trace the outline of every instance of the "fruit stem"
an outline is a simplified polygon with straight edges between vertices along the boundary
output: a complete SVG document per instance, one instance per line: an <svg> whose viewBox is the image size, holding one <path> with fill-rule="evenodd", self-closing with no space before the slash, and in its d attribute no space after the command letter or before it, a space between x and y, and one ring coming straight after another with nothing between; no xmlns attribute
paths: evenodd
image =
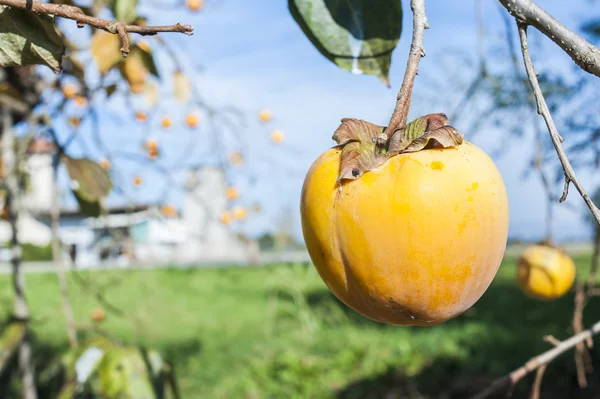
<svg viewBox="0 0 600 399"><path fill-rule="evenodd" d="M425 51L423 46L424 36L424 30L429 28L425 8L425 0L411 0L411 9L413 13L413 30L412 41L403 82L398 94L395 108L387 128L386 129L387 133L382 133L377 140L378 147L384 147L391 136L399 129L404 128L407 122L408 115L414 82L418 71L418 67L421 57L425 56Z"/></svg>

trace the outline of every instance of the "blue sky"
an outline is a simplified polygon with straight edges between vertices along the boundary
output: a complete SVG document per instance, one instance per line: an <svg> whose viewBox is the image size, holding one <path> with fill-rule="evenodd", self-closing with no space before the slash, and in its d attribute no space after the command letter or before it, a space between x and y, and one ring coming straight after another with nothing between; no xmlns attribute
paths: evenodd
<svg viewBox="0 0 600 399"><path fill-rule="evenodd" d="M243 228L249 234L256 234L275 225L283 210L288 209L294 214L294 233L301 238L298 208L301 187L306 170L318 155L333 144L331 137L342 117L354 117L385 125L389 119L403 75L410 42L412 19L407 0L402 2L405 7L403 35L393 55L390 77L391 88L387 88L374 77L353 75L340 69L318 53L293 20L284 0L206 0L205 9L199 13L142 7L152 24L169 24L178 21L194 25L196 33L192 37L176 34L162 35L186 56L189 70L202 68L193 76L200 93L211 104L234 105L246 113L246 121L240 133L249 147L247 170L257 179L254 186L244 173L233 173L230 180L242 189L242 203L260 202L264 212L251 218ZM431 28L425 32L426 57L422 60L409 118L429 113L451 111L440 108L444 103L453 104L461 93L443 92L447 87L432 89L445 101L432 99L431 81L439 78L440 66L454 72L457 79L468 83L469 69L457 61L439 61L439 56L450 48L459 48L475 58L477 44L474 0L427 1L427 12ZM537 175L523 181L522 173L533 145L531 133L520 143L507 144L508 133L492 129L476 135L455 125L465 136L490 154L500 147L510 146L503 156L493 156L507 186L511 216L510 234L539 239L544 233L545 201ZM193 140L200 147L210 141L210 132L204 128L190 135L178 122L167 134L155 128L149 132L124 119L114 119L125 103L117 102L102 112L103 139L112 150L139 151L141 137L148 133L160 140L170 157L166 162L177 161ZM556 238L585 237L589 234L581 219L582 201L573 187L567 203L575 207L574 211L563 205L557 205L554 226ZM128 199L138 202L150 202L164 186L160 184L161 176L146 166L126 161L119 167L123 175L142 174L149 183L139 190L130 190ZM538 4L573 28L587 15L589 4L585 1L538 0ZM534 55L539 62L538 71L544 65L568 70L573 62L550 42L533 34L532 40L543 43L542 52ZM504 31L495 1L483 1L487 44ZM261 126L256 120L256 112L263 107L271 109L275 118L268 126ZM270 143L267 136L274 127L285 130L285 145L279 146ZM179 120L188 109L168 101L161 107ZM576 171L586 187L593 187L597 182L590 171ZM191 161L209 160L214 153L199 149L189 156ZM94 146L90 137L82 139L88 146L74 145L73 150L85 152ZM182 193L176 189L169 194L169 200L180 206ZM167 70L172 66L161 62L160 67ZM94 156L102 156L97 150L92 150ZM181 182L182 175L173 176Z"/></svg>

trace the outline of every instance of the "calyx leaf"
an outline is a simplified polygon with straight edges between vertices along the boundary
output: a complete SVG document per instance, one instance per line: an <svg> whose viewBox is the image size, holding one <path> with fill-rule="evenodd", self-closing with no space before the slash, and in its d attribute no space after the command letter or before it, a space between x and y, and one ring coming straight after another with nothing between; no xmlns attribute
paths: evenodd
<svg viewBox="0 0 600 399"><path fill-rule="evenodd" d="M362 120L351 118L343 118L341 124L334 133L333 138L339 145L343 145L341 159L340 170L338 176L338 181L358 179L365 172L374 168L386 160L386 154L378 152L374 140L385 128Z"/></svg>
<svg viewBox="0 0 600 399"><path fill-rule="evenodd" d="M463 141L463 135L453 127L448 125L449 120L445 114L441 113L436 113L417 118L408 124L402 129L397 130L390 138L388 148L389 153L396 153L413 152L418 151L426 147L432 140L440 146L445 148L460 145Z"/></svg>
<svg viewBox="0 0 600 399"><path fill-rule="evenodd" d="M380 148L377 144L377 138L385 131L385 127L354 118L344 118L334 133L332 138L342 149L338 181L358 179L366 172L379 166L392 157L399 154L419 151L428 147L441 147L445 148L457 146L463 143L464 135L448 124L449 120L444 113L424 115L414 120L401 129L396 130L387 141L386 148Z"/></svg>
<svg viewBox="0 0 600 399"><path fill-rule="evenodd" d="M8 67L26 65L45 65L49 67L57 74L62 71L62 58L65 52L65 44L54 22L54 18L44 14L37 14L27 10L1 5L0 6L0 50L0 67Z"/></svg>

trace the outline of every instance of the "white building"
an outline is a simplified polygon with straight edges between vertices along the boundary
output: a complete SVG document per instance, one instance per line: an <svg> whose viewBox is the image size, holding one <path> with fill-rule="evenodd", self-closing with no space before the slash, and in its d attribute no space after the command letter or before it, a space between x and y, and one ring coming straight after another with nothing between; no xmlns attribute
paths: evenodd
<svg viewBox="0 0 600 399"><path fill-rule="evenodd" d="M61 210L59 237L62 244L64 257L68 258L69 250L76 249L76 262L79 267L91 267L105 262L126 265L132 262L154 263L254 263L258 257L258 245L256 241L240 237L220 221L220 216L227 207L225 176L223 170L218 168L203 168L189 171L183 208L176 216L166 217L161 213L159 205L138 205L108 209L109 215L93 218L87 217L78 210ZM19 224L19 240L41 246L51 243L51 228L50 207L52 195L52 146L36 144L29 153L27 167L31 176L31 189L23 199L24 211ZM7 222L0 220L0 242L10 241L11 231Z"/></svg>

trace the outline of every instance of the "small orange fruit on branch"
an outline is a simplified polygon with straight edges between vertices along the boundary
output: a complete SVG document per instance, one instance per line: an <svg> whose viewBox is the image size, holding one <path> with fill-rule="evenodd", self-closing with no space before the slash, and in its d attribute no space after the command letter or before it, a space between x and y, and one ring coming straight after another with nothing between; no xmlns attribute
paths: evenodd
<svg viewBox="0 0 600 399"><path fill-rule="evenodd" d="M266 109L261 109L259 112L259 118L261 122L267 122L271 120L272 118L272 112L268 109L264 108Z"/></svg>
<svg viewBox="0 0 600 399"><path fill-rule="evenodd" d="M170 118L171 117L165 116L161 119L161 126L164 128L169 128L172 126L172 122Z"/></svg>
<svg viewBox="0 0 600 399"><path fill-rule="evenodd" d="M231 186L226 189L226 196L228 200L234 200L238 198L240 194L238 188L233 186Z"/></svg>
<svg viewBox="0 0 600 399"><path fill-rule="evenodd" d="M193 11L197 11L201 9L204 3L204 1L202 0L186 0L186 4L187 8Z"/></svg>
<svg viewBox="0 0 600 399"><path fill-rule="evenodd" d="M280 129L275 129L271 134L271 140L275 143L280 143L283 141L284 137L284 132Z"/></svg>
<svg viewBox="0 0 600 399"><path fill-rule="evenodd" d="M230 224L231 220L232 220L232 216L231 212L227 211L224 211L220 216L220 218L219 218L221 222L222 223L226 225Z"/></svg>
<svg viewBox="0 0 600 399"><path fill-rule="evenodd" d="M576 269L573 260L561 249L548 244L537 244L528 246L521 255L518 261L517 274L517 279L520 287L527 295L540 300L551 300L559 298L569 291L574 282L576 274Z"/></svg>
<svg viewBox="0 0 600 399"><path fill-rule="evenodd" d="M73 84L67 84L62 87L62 91L64 98L69 99L74 97L78 92L78 87Z"/></svg>
<svg viewBox="0 0 600 399"><path fill-rule="evenodd" d="M143 112L139 111L137 113L136 111L135 118L140 122L145 122L147 119L147 114Z"/></svg>
<svg viewBox="0 0 600 399"><path fill-rule="evenodd" d="M91 319L96 323L100 323L104 321L105 319L105 311L101 308L96 308L92 311L91 315Z"/></svg>
<svg viewBox="0 0 600 399"><path fill-rule="evenodd" d="M241 206L237 206L233 209L232 214L233 212L233 217L237 220L242 220L246 219L247 215L247 210L245 207Z"/></svg>
<svg viewBox="0 0 600 399"><path fill-rule="evenodd" d="M231 154L229 158L231 163L232 164L238 166L242 164L244 160L243 155L242 153L238 151Z"/></svg>
<svg viewBox="0 0 600 399"><path fill-rule="evenodd" d="M445 114L432 114L420 118L393 132L385 132L385 128L362 120L345 118L332 136L338 145L323 152L314 162L308 171L302 188L300 208L303 235L312 261L322 279L335 296L348 306L369 319L393 325L434 326L458 316L473 306L485 292L495 276L502 260L507 243L509 219L507 195L502 178L494 163L480 148L464 140L463 135L448 124ZM375 143L384 132L388 137L383 148Z"/></svg>
<svg viewBox="0 0 600 399"><path fill-rule="evenodd" d="M139 187L142 183L142 178L139 176L135 176L133 179L133 185L137 187Z"/></svg>
<svg viewBox="0 0 600 399"><path fill-rule="evenodd" d="M197 126L200 120L200 119L198 115L193 113L190 113L186 115L185 120L186 125L192 128Z"/></svg>
<svg viewBox="0 0 600 399"><path fill-rule="evenodd" d="M99 161L99 164L103 169L108 170L111 168L111 164L109 160L105 158L104 158Z"/></svg>

